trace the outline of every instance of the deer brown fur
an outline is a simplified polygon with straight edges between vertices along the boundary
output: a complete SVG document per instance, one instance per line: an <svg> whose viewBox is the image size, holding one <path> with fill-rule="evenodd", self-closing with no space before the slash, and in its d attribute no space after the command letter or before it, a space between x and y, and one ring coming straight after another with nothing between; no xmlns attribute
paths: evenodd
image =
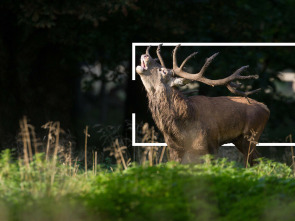
<svg viewBox="0 0 295 221"><path fill-rule="evenodd" d="M184 163L196 162L202 154L215 154L219 146L226 143L234 143L240 152L247 158L250 144L252 152L249 158L250 165L253 165L253 160L257 158L258 154L255 149L255 143L250 142L246 136L251 136L251 130L257 132L254 141L258 140L268 120L270 112L265 105L252 99L243 97L215 97L197 96L185 97L175 86L182 85L188 83L187 79L174 77L176 68L170 69L165 68L163 60L160 55L158 46L157 54L162 65L158 64L155 60L151 58L148 51L141 59L142 65L137 67L137 72L140 76L147 91L150 111L156 124L164 136L165 141L170 148L170 157L174 160ZM228 79L227 86L232 83L232 79ZM239 95L243 95L243 92L238 91ZM189 76L192 81L193 76ZM249 76L240 76L249 78ZM216 79L214 83L219 82ZM253 92L247 92L248 95ZM233 90L237 91L235 87Z"/></svg>

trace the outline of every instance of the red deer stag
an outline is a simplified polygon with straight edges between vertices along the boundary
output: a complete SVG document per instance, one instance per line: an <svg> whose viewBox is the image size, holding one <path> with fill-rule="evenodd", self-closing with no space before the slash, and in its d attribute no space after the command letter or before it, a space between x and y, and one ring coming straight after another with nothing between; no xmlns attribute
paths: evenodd
<svg viewBox="0 0 295 221"><path fill-rule="evenodd" d="M217 80L212 80L204 77L204 73L212 61L217 55L217 53L208 58L199 73L191 74L184 71L183 68L187 61L194 56L196 52L187 57L179 67L177 63L176 53L180 46L176 46L173 52L173 69L166 68L164 62L160 53L161 45L158 45L157 54L160 64L150 56L149 51L150 47L147 48L146 53L141 56L141 66L136 66L136 71L140 76L146 90L149 102L149 107L156 124L164 136L165 141L170 148L170 155L171 159L185 163L196 162L199 160L199 156L207 154L215 154L219 146L226 143L233 143L245 157L245 163L247 157L249 157L249 163L253 166L253 160L258 157L258 153L255 149L255 142L249 142L249 136L251 136L251 132L255 131L256 135L253 140L257 142L268 120L270 113L266 105L249 98L247 96L258 91L259 89L247 92L238 91L239 84L234 83L235 80L252 79L258 79L257 75L242 76L241 73L249 66L244 66L237 70L231 75L225 78ZM212 86L225 85L231 92L243 97L234 97L226 96L216 97L197 96L185 97L176 87L189 83L192 81L197 81ZM251 145L252 155L248 156L249 144Z"/></svg>

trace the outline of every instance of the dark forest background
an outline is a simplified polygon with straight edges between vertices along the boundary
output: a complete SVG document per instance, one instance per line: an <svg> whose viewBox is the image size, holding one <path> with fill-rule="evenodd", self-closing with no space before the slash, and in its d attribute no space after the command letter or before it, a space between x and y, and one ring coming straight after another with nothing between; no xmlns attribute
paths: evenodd
<svg viewBox="0 0 295 221"><path fill-rule="evenodd" d="M98 1L88 0L82 1L2 0L0 4L0 144L2 149L15 142L19 129L19 120L25 115L41 134L41 126L49 121L60 121L63 128L76 140L79 148L83 135L83 128L87 125L94 129L96 125L121 125L126 132L126 120L130 120L132 111L137 113L137 121L151 121L144 89L138 77L136 82L131 82L132 42L292 42L295 38L294 28L295 24L295 1L252 1L240 0L230 1L196 0L152 1L118 0ZM271 110L271 118L265 133L264 141L282 142L288 134L294 133L295 113L294 115L295 102L292 97L285 96L277 90L276 82L281 81L277 76L280 71L295 70L295 51L293 47L237 47L233 48L195 47L182 47L180 60L196 50L201 53L190 63L196 71L208 56L217 51L221 52L210 69L210 78L220 78L221 72L224 77L243 65L250 64L249 72L261 75L259 80L250 82L253 88L262 87L262 92L251 97L267 104ZM225 88L221 87L212 89L204 85L200 85L198 94L212 96L229 95ZM171 60L172 47L164 47L162 51L167 65ZM138 62L139 55L146 50L140 46L136 52ZM99 142L92 137L89 142ZM156 47L152 47L152 52L154 56ZM91 72L96 68L98 74Z"/></svg>

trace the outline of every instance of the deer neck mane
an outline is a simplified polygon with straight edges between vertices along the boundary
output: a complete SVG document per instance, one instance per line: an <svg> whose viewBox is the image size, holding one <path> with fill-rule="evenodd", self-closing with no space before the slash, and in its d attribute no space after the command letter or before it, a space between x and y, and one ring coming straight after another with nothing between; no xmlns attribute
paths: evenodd
<svg viewBox="0 0 295 221"><path fill-rule="evenodd" d="M148 93L149 107L152 114L153 118L159 129L163 132L172 129L174 125L181 123L189 119L192 111L192 107L187 99L181 92L176 89L169 87L164 87L157 90L153 93Z"/></svg>

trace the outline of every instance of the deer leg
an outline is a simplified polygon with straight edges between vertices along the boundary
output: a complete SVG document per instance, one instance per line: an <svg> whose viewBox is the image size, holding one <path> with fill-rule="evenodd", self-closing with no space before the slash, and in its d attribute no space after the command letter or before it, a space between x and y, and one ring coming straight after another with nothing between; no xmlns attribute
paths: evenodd
<svg viewBox="0 0 295 221"><path fill-rule="evenodd" d="M184 151L178 150L174 148L169 148L169 153L170 161L181 162L183 157Z"/></svg>
<svg viewBox="0 0 295 221"><path fill-rule="evenodd" d="M234 143L234 144L237 148L244 156L244 163L246 168L247 160L248 158L248 163L252 166L256 163L255 160L256 159L259 157L259 153L256 149L256 145L255 143L251 143L243 136L242 136L232 143ZM257 142L260 136L260 134L259 134L254 138L254 142Z"/></svg>
<svg viewBox="0 0 295 221"><path fill-rule="evenodd" d="M259 153L256 149L256 144L254 143L250 143L250 142L246 140L245 143L244 147L242 148L247 149L247 151L245 155L244 154L245 158L244 160L245 164L245 168L246 166L247 160L250 165L251 166L252 166L257 163L255 160L256 159L259 157Z"/></svg>
<svg viewBox="0 0 295 221"><path fill-rule="evenodd" d="M195 149L186 151L185 152L182 159L181 163L183 164L196 163L201 163L204 161L200 158L203 156L210 153L208 152L210 151L204 150L206 149L202 149L198 150Z"/></svg>

